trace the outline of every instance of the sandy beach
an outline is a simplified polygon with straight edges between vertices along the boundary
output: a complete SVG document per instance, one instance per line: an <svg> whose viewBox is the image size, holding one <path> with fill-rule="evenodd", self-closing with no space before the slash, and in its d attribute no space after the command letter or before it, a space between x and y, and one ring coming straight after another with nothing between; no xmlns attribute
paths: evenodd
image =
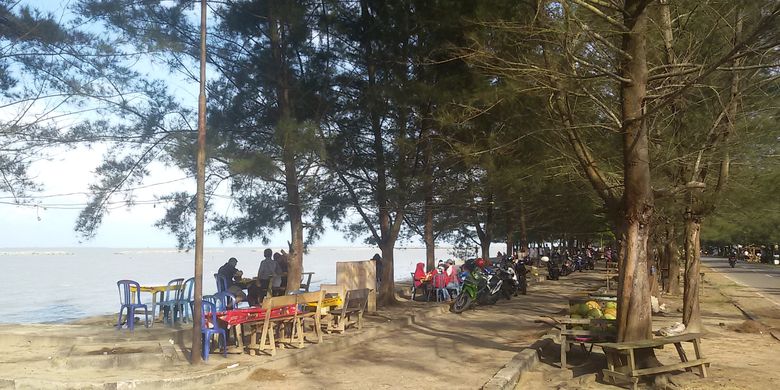
<svg viewBox="0 0 780 390"><path fill-rule="evenodd" d="M549 326L535 322L539 317L557 314L566 308L566 297L597 289L603 282L601 275L595 272L574 274L557 282L541 282L530 286L528 295L471 310L460 315L448 312L446 303L413 302L403 298L408 288L399 287L401 303L367 316L364 329L326 335L322 344L308 344L302 349L283 349L272 357L232 353L225 357L213 353L207 363L193 366L186 359L191 333L187 325L168 327L158 324L148 329L141 326L133 333L115 330L113 316L87 318L68 324L0 325L0 340L5 350L0 362L0 388L47 388L70 389L99 388L204 388L227 387L234 389L278 388L297 389L418 389L479 389L517 354L549 331ZM673 388L708 389L750 389L771 387L779 343L765 328L745 326L746 317L720 291L731 286L724 280L709 276L703 292L702 301L707 333L703 340L704 353L712 360L709 378L681 373L685 385ZM603 363L603 355L597 350L583 363L573 351L574 377L560 374L554 347L542 353L542 361L522 377L517 388L551 388L586 389L617 388L600 382L599 365ZM662 299L670 308L668 315L655 317L654 329L679 321L678 299Z"/></svg>

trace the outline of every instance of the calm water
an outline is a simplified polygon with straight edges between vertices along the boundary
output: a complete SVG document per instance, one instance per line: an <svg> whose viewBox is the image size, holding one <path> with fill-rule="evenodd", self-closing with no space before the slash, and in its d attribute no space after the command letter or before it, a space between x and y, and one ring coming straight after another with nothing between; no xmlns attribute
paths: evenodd
<svg viewBox="0 0 780 390"><path fill-rule="evenodd" d="M0 249L0 263L3 271L0 275L0 323L29 323L62 322L83 317L117 313L119 300L116 281L123 279L137 280L141 285L163 285L173 278L187 278L193 275L194 253L164 249L69 248L48 249ZM375 248L335 247L313 247L304 257L304 271L313 272L312 285L335 282L335 263L339 261L367 260L379 251ZM215 293L216 287L212 274L232 256L240 260L237 267L250 276L256 275L262 255L263 248L222 248L204 250L204 294ZM397 280L408 279L416 263L425 259L425 250L421 248L395 249L395 275ZM448 248L436 249L436 258L446 258L451 256ZM150 299L149 294L142 294L142 299Z"/></svg>

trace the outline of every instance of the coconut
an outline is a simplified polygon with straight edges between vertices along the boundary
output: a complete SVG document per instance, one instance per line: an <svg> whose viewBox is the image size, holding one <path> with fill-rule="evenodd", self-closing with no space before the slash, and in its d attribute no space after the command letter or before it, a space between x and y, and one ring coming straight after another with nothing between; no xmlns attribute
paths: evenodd
<svg viewBox="0 0 780 390"><path fill-rule="evenodd" d="M601 310L597 309L592 309L587 313L588 318L594 319L598 319L602 317L603 314L602 314Z"/></svg>

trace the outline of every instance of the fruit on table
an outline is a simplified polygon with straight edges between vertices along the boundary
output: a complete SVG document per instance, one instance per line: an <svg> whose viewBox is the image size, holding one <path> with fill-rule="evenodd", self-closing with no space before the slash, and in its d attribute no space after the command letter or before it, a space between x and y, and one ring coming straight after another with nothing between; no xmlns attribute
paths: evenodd
<svg viewBox="0 0 780 390"><path fill-rule="evenodd" d="M600 311L601 307L598 302L592 300L585 303L589 310L598 309L599 309Z"/></svg>
<svg viewBox="0 0 780 390"><path fill-rule="evenodd" d="M603 314L600 309L596 308L589 310L587 317L593 319L597 319L602 318Z"/></svg>

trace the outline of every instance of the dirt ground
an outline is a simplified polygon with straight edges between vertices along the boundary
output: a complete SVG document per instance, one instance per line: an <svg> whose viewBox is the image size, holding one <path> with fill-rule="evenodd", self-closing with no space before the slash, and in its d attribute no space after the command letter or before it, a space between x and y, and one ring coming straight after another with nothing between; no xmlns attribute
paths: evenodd
<svg viewBox="0 0 780 390"><path fill-rule="evenodd" d="M142 381L171 380L169 388L228 388L232 390L278 388L297 389L476 389L483 385L517 353L548 331L549 326L536 322L541 316L556 315L567 306L567 299L596 289L605 283L600 272L574 274L559 281L531 284L527 295L472 310L460 315L447 312L422 318L405 327L397 327L411 314L429 313L437 303L406 301L368 317L363 330L354 330L343 335L327 335L322 345L308 344L304 350L281 350L275 358L242 354L212 355L207 364L192 366L187 363L182 347L186 348L191 332L187 327L173 328L156 325L150 329L138 328L134 334L112 328L114 317L93 318L67 325L0 325L0 343L5 351L0 356L0 388L102 388L104 383L129 381L134 388L156 388ZM729 282L707 275L702 294L702 307L707 334L703 340L703 351L712 361L707 379L688 373L676 375L657 386L690 389L774 389L775 369L780 344L759 323L745 323L746 316L732 304L730 297L720 292L735 288ZM601 383L600 369L605 366L603 354L594 350L589 359L575 349L568 358L575 366L572 377L562 375L557 365L557 351L548 350L535 370L523 376L517 389L587 389L618 388ZM680 321L680 297L662 297L669 310L668 315L655 317L654 329ZM674 348L660 351L658 359L672 361ZM347 347L333 347L348 339L360 340Z"/></svg>
<svg viewBox="0 0 780 390"><path fill-rule="evenodd" d="M711 360L707 379L696 374L680 371L668 376L650 380L640 383L640 388L677 389L768 389L777 388L777 361L780 356L780 342L768 332L768 326L750 319L732 303L734 298L733 293L738 286L713 271L705 269L706 274L700 298L705 336L702 341L703 355ZM582 351L573 348L568 358L575 366L571 374L560 373L558 349L545 351L542 361L532 372L525 375L517 385L515 389L613 389L618 387L602 383L601 371L607 364L603 354L595 348L589 359ZM659 302L666 303L668 313L654 317L654 330L682 321L681 317L682 297L662 296ZM661 362L680 362L673 347L655 351ZM774 318L769 320L780 319L780 313L774 312ZM763 307L761 303L750 304ZM689 357L692 349L688 349Z"/></svg>

